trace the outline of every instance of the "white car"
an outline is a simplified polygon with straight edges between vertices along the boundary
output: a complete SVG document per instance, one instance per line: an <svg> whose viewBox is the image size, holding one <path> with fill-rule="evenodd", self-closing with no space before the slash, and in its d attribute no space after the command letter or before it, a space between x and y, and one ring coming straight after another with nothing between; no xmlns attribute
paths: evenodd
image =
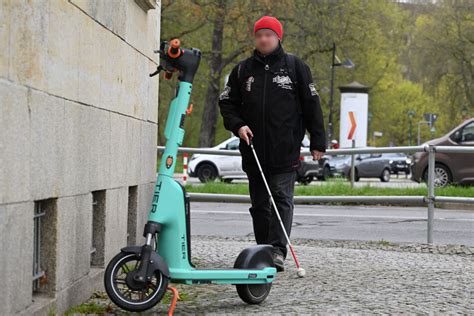
<svg viewBox="0 0 474 316"><path fill-rule="evenodd" d="M226 182L230 182L234 179L247 179L246 173L242 170L241 161L241 156L216 155L206 154L193 154L188 164L188 173L190 177L198 177L201 182L213 181L218 177ZM210 149L217 149L238 150L240 141L238 137L234 136Z"/></svg>
<svg viewBox="0 0 474 316"><path fill-rule="evenodd" d="M225 182L229 183L234 179L247 179L246 173L242 170L241 159L241 155L235 156L207 154L193 154L188 164L188 175L191 177L198 177L201 182L206 182L213 181L217 178L221 179ZM302 161L297 176L297 181L303 184L309 184L315 178L323 181L330 176L330 168L326 157L318 161L313 161L311 156L299 157ZM238 150L240 139L234 136L210 149L215 149ZM308 150L309 144L309 138L305 135L302 144L301 150Z"/></svg>

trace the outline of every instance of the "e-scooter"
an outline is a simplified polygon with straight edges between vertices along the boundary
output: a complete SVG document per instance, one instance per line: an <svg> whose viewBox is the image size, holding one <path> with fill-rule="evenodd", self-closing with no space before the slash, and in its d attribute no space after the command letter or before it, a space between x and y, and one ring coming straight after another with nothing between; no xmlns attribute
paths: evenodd
<svg viewBox="0 0 474 316"><path fill-rule="evenodd" d="M104 277L105 288L108 295L115 304L128 311L144 311L151 308L161 300L170 282L193 285L206 284L229 284L236 285L237 293L244 302L251 304L260 304L268 296L276 273L272 255L273 245L257 245L244 249L236 259L233 268L198 268L192 263L191 256L190 213L190 200L183 186L173 178L178 147L182 144L185 131L184 122L186 115L190 114L191 109L188 105L192 88L192 83L201 59L201 52L194 48L189 49L181 48L179 40L175 39L169 42L162 42L160 46L160 64L151 77L165 70L165 78L170 79L174 72L179 72L178 83L175 97L171 102L165 128L166 147L163 154L155 187L151 208L143 235L146 240L144 245L124 247L108 264Z"/></svg>

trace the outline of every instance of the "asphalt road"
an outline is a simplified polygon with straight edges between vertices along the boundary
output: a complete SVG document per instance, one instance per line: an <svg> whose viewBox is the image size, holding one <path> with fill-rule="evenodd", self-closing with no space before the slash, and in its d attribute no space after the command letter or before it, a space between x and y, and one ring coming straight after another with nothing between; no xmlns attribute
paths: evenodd
<svg viewBox="0 0 474 316"><path fill-rule="evenodd" d="M427 222L427 209L423 207L348 206L295 205L294 218L291 236L300 238L375 241L384 240L392 242L426 242ZM241 203L221 203L191 202L191 231L193 235L236 236L247 236L253 234L252 222L248 209L250 205ZM435 215L433 239L435 244L460 244L474 246L474 211L435 209Z"/></svg>

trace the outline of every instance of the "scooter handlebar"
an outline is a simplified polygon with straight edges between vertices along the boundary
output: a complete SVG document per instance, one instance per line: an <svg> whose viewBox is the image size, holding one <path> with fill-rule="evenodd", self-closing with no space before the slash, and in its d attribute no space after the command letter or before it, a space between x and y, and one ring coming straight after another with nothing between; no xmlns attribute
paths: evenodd
<svg viewBox="0 0 474 316"><path fill-rule="evenodd" d="M174 39L169 42L163 41L160 46L160 50L154 51L160 54L160 64L155 72L149 75L154 76L164 69L165 73L165 78L170 80L174 72L179 72L178 80L192 83L195 74L199 65L201 57L201 53L199 49L193 48L189 49L181 48L179 39Z"/></svg>

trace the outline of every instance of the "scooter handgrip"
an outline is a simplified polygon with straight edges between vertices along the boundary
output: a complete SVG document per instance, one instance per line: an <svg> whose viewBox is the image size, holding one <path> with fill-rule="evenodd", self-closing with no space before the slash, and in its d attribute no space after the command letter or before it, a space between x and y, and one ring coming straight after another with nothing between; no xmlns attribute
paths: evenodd
<svg viewBox="0 0 474 316"><path fill-rule="evenodd" d="M178 39L174 39L170 42L170 46L168 50L168 56L171 58L178 58L181 54L180 44L180 40Z"/></svg>

